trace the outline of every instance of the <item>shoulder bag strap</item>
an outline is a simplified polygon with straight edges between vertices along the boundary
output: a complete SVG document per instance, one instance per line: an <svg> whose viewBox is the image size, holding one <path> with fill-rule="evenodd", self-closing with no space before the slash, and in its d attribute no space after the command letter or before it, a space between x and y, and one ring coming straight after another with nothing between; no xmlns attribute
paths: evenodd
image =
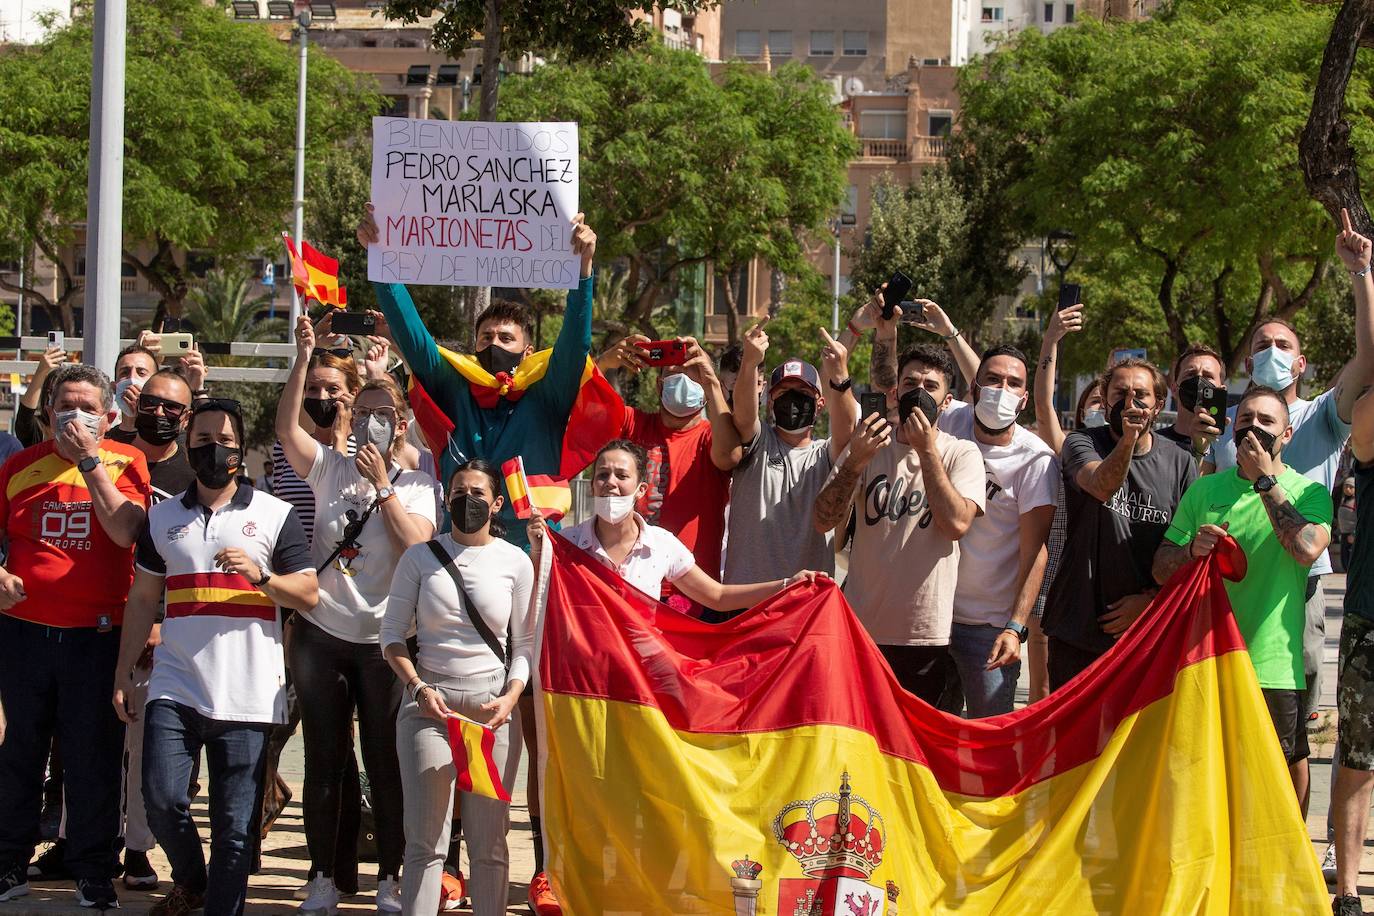
<svg viewBox="0 0 1374 916"><path fill-rule="evenodd" d="M509 667L506 651L482 616L480 611L467 593L452 559L436 540L430 540L426 544L443 569L449 573L469 613L470 621L488 647L504 667Z"/></svg>

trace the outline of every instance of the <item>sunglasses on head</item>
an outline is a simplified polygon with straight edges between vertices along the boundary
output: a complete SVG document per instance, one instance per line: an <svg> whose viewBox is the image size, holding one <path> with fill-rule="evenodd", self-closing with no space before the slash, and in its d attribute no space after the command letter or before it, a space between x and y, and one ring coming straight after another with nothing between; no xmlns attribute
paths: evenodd
<svg viewBox="0 0 1374 916"><path fill-rule="evenodd" d="M312 350L312 358L327 354L342 359L352 358L353 354L353 349L346 347L339 347L335 348L316 348Z"/></svg>
<svg viewBox="0 0 1374 916"><path fill-rule="evenodd" d="M240 402L234 399L206 397L195 401L191 408L192 416L203 412L212 411L226 412L240 418L242 413Z"/></svg>

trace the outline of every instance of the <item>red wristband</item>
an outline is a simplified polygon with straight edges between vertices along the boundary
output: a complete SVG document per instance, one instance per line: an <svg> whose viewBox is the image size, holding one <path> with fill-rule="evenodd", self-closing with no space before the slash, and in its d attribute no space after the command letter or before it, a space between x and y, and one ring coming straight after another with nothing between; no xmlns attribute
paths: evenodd
<svg viewBox="0 0 1374 916"><path fill-rule="evenodd" d="M847 329L856 337L862 337L862 331L854 325L851 319L847 324Z"/></svg>

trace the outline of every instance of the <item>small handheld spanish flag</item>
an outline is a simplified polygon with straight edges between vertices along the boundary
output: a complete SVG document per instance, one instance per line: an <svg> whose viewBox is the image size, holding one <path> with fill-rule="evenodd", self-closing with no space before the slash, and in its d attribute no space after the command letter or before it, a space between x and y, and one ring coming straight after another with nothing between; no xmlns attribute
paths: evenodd
<svg viewBox="0 0 1374 916"><path fill-rule="evenodd" d="M503 784L493 756L495 737L494 731L476 722L456 714L450 714L447 720L447 727L449 742L457 775L457 791L467 792L508 802L512 799Z"/></svg>
<svg viewBox="0 0 1374 916"><path fill-rule="evenodd" d="M338 261L316 250L307 242L301 241L299 254L289 234L283 231L282 236L290 261L293 284L303 299L314 299L325 305L343 308L347 304L346 288L340 286L338 281L339 267Z"/></svg>
<svg viewBox="0 0 1374 916"><path fill-rule="evenodd" d="M522 458L517 456L502 463L502 471L511 505L518 518L527 519L531 517L533 510L537 509L547 521L559 521L571 510L571 490L567 481L545 475L526 476Z"/></svg>

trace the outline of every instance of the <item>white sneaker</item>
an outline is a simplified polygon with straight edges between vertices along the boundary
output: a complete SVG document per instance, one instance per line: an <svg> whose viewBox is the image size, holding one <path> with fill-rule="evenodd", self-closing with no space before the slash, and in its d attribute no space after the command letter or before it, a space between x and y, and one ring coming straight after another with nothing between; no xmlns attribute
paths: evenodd
<svg viewBox="0 0 1374 916"><path fill-rule="evenodd" d="M382 879L379 883L376 899L376 908L379 913L402 913L402 904L399 881L394 879Z"/></svg>
<svg viewBox="0 0 1374 916"><path fill-rule="evenodd" d="M1337 878L1336 851L1333 843L1329 843L1322 858L1321 867L1322 872L1325 879L1328 884L1334 884Z"/></svg>
<svg viewBox="0 0 1374 916"><path fill-rule="evenodd" d="M323 874L319 874L306 886L307 892L307 898L300 906L298 912L307 916L336 916L339 903L339 893L332 880Z"/></svg>

